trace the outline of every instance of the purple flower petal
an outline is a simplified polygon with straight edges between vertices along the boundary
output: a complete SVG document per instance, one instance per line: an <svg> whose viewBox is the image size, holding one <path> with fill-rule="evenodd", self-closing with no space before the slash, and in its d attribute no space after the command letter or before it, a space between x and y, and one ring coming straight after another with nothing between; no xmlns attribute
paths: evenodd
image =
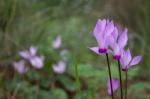
<svg viewBox="0 0 150 99"><path fill-rule="evenodd" d="M26 65L25 67L25 62L26 61L22 60L18 62L14 62L13 65L14 69L19 73L22 74L26 72L27 70Z"/></svg>
<svg viewBox="0 0 150 99"><path fill-rule="evenodd" d="M113 21L107 21L107 24L105 28L104 34L104 38L107 38L110 34L111 36L111 34L114 30L114 26Z"/></svg>
<svg viewBox="0 0 150 99"><path fill-rule="evenodd" d="M113 21L108 20L104 19L102 20L98 20L94 29L93 32L94 37L95 37L98 44L99 50L98 49L99 53L105 53L108 51L109 43L112 41L109 41L114 39L109 39L110 36L111 38L111 34L114 30L114 26Z"/></svg>
<svg viewBox="0 0 150 99"><path fill-rule="evenodd" d="M106 20L104 19L105 20L100 20L100 18L97 22L95 27L93 31L93 34L96 39L96 40L100 46L100 43L103 43L101 42L102 40L101 39L103 38L103 34L106 24Z"/></svg>
<svg viewBox="0 0 150 99"><path fill-rule="evenodd" d="M137 64L141 61L142 57L143 56L135 56L132 60L129 66L131 67L132 66Z"/></svg>
<svg viewBox="0 0 150 99"><path fill-rule="evenodd" d="M52 65L52 67L55 73L60 74L64 73L66 70L66 63L64 61L60 61L56 64Z"/></svg>
<svg viewBox="0 0 150 99"><path fill-rule="evenodd" d="M37 56L33 57L31 60L30 58L30 63L33 64L31 65L37 69L41 69L44 65L44 57L42 56L38 57L40 56Z"/></svg>
<svg viewBox="0 0 150 99"><path fill-rule="evenodd" d="M118 40L118 43L121 48L124 48L126 46L128 39L127 32L127 30L128 32L127 27L120 36Z"/></svg>
<svg viewBox="0 0 150 99"><path fill-rule="evenodd" d="M26 60L30 59L30 55L29 51L23 50L25 51L21 51L20 50L19 55L25 59L28 59Z"/></svg>
<svg viewBox="0 0 150 99"><path fill-rule="evenodd" d="M122 69L126 69L125 70L129 68L129 64L131 60L132 56L131 58L131 55L129 48L128 50L124 51L123 55L120 60L122 67Z"/></svg>
<svg viewBox="0 0 150 99"><path fill-rule="evenodd" d="M91 47L91 48L88 48L95 53L99 55L104 55L105 53L101 53L99 52L100 49L99 49L99 47ZM105 51L105 52L107 52ZM105 50L105 49L104 49Z"/></svg>
<svg viewBox="0 0 150 99"><path fill-rule="evenodd" d="M30 46L30 52L31 56L35 56L37 51L37 48L36 48L32 46L31 48Z"/></svg>
<svg viewBox="0 0 150 99"><path fill-rule="evenodd" d="M97 54L99 54L99 47L93 47L89 48L89 49Z"/></svg>
<svg viewBox="0 0 150 99"><path fill-rule="evenodd" d="M52 43L52 47L55 49L59 49L61 45L61 36L57 36L56 38Z"/></svg>
<svg viewBox="0 0 150 99"><path fill-rule="evenodd" d="M115 79L112 79L112 83L113 93L119 88L119 81ZM109 79L107 82L107 91L108 95L109 95L113 94L111 92L111 84Z"/></svg>
<svg viewBox="0 0 150 99"><path fill-rule="evenodd" d="M30 47L29 51L27 50L21 51L20 50L19 55L25 59L29 60L36 55L37 49L36 48L32 46L33 47Z"/></svg>
<svg viewBox="0 0 150 99"><path fill-rule="evenodd" d="M130 63L128 62L130 62L132 57L131 54L130 50L128 49L129 50L125 51L125 58L127 59L125 59L128 64Z"/></svg>
<svg viewBox="0 0 150 99"><path fill-rule="evenodd" d="M119 60L121 56L121 50L117 43L112 41L112 43L109 43L109 44L113 51L113 55L114 59ZM115 59L115 57L116 57L116 58Z"/></svg>
<svg viewBox="0 0 150 99"><path fill-rule="evenodd" d="M113 30L112 35L114 39L114 41L117 41L118 35L118 30L115 26L114 28L114 32Z"/></svg>

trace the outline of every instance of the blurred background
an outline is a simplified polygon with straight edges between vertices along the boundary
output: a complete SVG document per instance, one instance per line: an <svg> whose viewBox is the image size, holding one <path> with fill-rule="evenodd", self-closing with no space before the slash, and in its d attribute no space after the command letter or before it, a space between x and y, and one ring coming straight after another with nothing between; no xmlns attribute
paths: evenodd
<svg viewBox="0 0 150 99"><path fill-rule="evenodd" d="M99 56L89 51L88 47L96 45L96 42L92 35L92 31L98 18L107 18L112 19L123 28L127 27L129 30L129 41L128 45L132 52L133 56L141 54L143 57L141 63L129 70L129 76L128 95L129 99L148 99L150 96L150 63L149 59L150 53L149 54L150 48L150 1L148 0L0 0L0 99L61 99L85 99L111 99L107 95L106 80L107 82L108 74L105 59L105 57ZM33 55L37 59L33 60L25 58L25 56L19 54L21 51L25 51ZM116 63L112 60L111 65L114 78L118 78L118 72L116 67ZM77 65L80 84L76 79L75 65ZM41 61L43 62L40 69L35 64ZM116 99L119 99L119 90L115 94ZM31 50L33 45L35 48L33 52ZM80 93L78 93L78 89L80 89ZM22 60L25 62L20 62Z"/></svg>

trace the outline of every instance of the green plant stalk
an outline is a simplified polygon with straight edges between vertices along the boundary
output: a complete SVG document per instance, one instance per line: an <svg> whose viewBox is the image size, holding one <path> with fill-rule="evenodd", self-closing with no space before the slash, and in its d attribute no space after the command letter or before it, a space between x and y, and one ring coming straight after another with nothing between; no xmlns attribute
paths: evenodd
<svg viewBox="0 0 150 99"><path fill-rule="evenodd" d="M118 64L119 74L120 86L120 91L121 99L123 99L123 94L122 81L122 76L121 69L120 60L118 60Z"/></svg>
<svg viewBox="0 0 150 99"><path fill-rule="evenodd" d="M125 84L125 99L127 99L127 92L128 80L128 70L126 70L125 73L126 77Z"/></svg>
<svg viewBox="0 0 150 99"><path fill-rule="evenodd" d="M75 60L75 58L73 58L74 62L75 69L75 73L76 83L78 88L77 89L77 94L79 98L80 95L80 80L78 72L78 68L77 63Z"/></svg>
<svg viewBox="0 0 150 99"><path fill-rule="evenodd" d="M113 91L112 80L111 72L109 59L108 54L109 53L106 53L106 57L108 66L109 76L111 89L111 95L112 99L114 99L114 95Z"/></svg>

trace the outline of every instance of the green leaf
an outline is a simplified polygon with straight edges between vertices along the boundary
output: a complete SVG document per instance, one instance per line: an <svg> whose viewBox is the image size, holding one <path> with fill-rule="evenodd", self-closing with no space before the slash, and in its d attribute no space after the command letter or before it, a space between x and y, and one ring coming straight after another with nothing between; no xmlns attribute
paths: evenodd
<svg viewBox="0 0 150 99"><path fill-rule="evenodd" d="M61 81L61 83L67 90L72 91L76 91L76 87L77 89L75 81L68 77L69 76L62 75L58 75L57 78L60 83Z"/></svg>
<svg viewBox="0 0 150 99"><path fill-rule="evenodd" d="M68 99L68 97L66 93L63 89L53 89L51 92L54 97L53 99L61 99L59 98L64 99Z"/></svg>

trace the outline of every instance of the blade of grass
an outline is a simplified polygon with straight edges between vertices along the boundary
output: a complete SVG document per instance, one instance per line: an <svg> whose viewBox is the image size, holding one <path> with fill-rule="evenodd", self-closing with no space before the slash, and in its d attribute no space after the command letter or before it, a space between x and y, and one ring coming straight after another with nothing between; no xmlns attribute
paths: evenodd
<svg viewBox="0 0 150 99"><path fill-rule="evenodd" d="M80 99L81 99L80 95L80 90L81 92L80 87L80 80L78 72L78 65L74 55L73 56L73 63L75 71L75 76L77 87L77 96L80 97Z"/></svg>

